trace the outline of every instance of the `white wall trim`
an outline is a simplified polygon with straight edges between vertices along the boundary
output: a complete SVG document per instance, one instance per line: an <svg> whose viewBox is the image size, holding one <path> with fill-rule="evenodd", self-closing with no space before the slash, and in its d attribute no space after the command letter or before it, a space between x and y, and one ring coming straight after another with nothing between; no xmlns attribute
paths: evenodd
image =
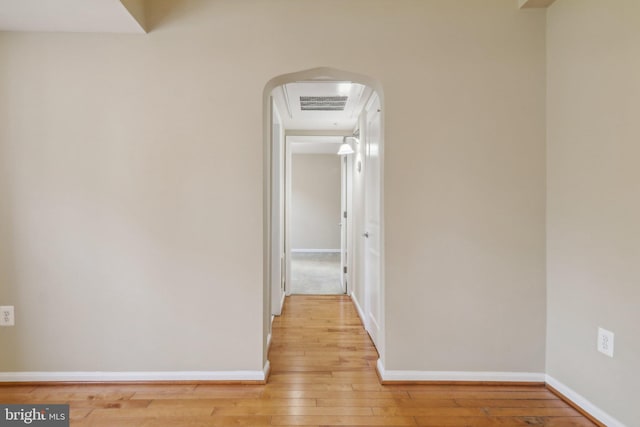
<svg viewBox="0 0 640 427"><path fill-rule="evenodd" d="M291 252L296 253L340 253L341 251L339 248L337 249L291 249Z"/></svg>
<svg viewBox="0 0 640 427"><path fill-rule="evenodd" d="M264 381L268 366L268 360L264 371L174 371L106 372L101 371L91 372L0 372L0 383L5 382L106 382L151 381Z"/></svg>
<svg viewBox="0 0 640 427"><path fill-rule="evenodd" d="M262 376L263 376L262 380L265 381L266 381L270 372L270 361L268 360L267 359L263 368Z"/></svg>
<svg viewBox="0 0 640 427"><path fill-rule="evenodd" d="M365 323L365 320L364 313L358 301L354 292L352 292L350 296L355 306L357 312L360 318L363 325L364 327ZM378 363L380 363L380 360L378 360Z"/></svg>
<svg viewBox="0 0 640 427"><path fill-rule="evenodd" d="M377 365L378 372L383 381L488 381L511 382L545 382L545 373L516 372L500 372L478 371L409 371L385 370L381 360L378 358Z"/></svg>
<svg viewBox="0 0 640 427"><path fill-rule="evenodd" d="M270 320L269 331L270 331L267 336L266 345L266 355L267 353L268 355L271 344L272 338L272 334L273 322L275 317L276 316L272 314Z"/></svg>
<svg viewBox="0 0 640 427"><path fill-rule="evenodd" d="M546 383L589 414L602 423L609 427L625 427L625 425L595 405L584 397L556 379L549 375L546 375Z"/></svg>

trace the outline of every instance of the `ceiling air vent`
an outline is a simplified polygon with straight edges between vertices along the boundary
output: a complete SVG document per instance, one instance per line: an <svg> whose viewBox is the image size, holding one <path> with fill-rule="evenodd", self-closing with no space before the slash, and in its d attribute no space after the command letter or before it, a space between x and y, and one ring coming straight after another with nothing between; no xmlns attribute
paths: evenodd
<svg viewBox="0 0 640 427"><path fill-rule="evenodd" d="M348 97L346 96L301 96L300 101L301 111L344 111Z"/></svg>

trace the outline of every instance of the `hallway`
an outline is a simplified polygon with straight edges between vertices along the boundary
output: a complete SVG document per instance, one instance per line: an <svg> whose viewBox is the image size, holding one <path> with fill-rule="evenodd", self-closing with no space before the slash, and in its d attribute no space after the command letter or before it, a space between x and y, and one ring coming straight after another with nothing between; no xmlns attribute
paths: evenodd
<svg viewBox="0 0 640 427"><path fill-rule="evenodd" d="M270 354L272 372L267 385L160 384L66 385L35 386L31 385L0 386L0 403L71 403L72 426L253 426L408 426L523 426L586 427L594 425L542 386L434 385L380 385L374 368L378 355L362 325L350 298L346 296L294 296L287 298L282 316L275 319L273 325L273 342Z"/></svg>
<svg viewBox="0 0 640 427"><path fill-rule="evenodd" d="M341 283L340 253L317 253L319 252L307 253L293 252L291 262L291 279L290 294L297 295L333 295L344 294Z"/></svg>

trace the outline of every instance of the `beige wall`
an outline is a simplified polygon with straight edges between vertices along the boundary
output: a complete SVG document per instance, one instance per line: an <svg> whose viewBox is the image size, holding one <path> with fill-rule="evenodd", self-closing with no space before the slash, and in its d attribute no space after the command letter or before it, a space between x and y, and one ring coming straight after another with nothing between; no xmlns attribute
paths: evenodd
<svg viewBox="0 0 640 427"><path fill-rule="evenodd" d="M339 227L341 207L341 165L339 156L326 154L292 154L291 222L291 241L292 249L327 249L340 250L340 227Z"/></svg>
<svg viewBox="0 0 640 427"><path fill-rule="evenodd" d="M17 327L0 330L2 370L213 370L262 368L263 285L262 242L262 90L273 76L324 65L361 73L378 80L384 89L385 128L386 312L386 369L521 371L544 371L545 284L544 265L545 11L520 11L512 0L351 0L196 1L154 0L147 16L149 35L0 34L0 91L1 231L0 301L16 305ZM309 18L330 24L322 37L308 28Z"/></svg>
<svg viewBox="0 0 640 427"><path fill-rule="evenodd" d="M640 197L640 143L640 3L635 0L558 0L548 11L548 241L547 249L548 279L548 316L547 361L548 373L627 425L640 426L640 412L637 407L637 398L640 394L640 309ZM615 332L615 353L612 359L595 350L598 326Z"/></svg>
<svg viewBox="0 0 640 427"><path fill-rule="evenodd" d="M545 315L545 117L545 10L516 11L513 2L424 2L424 10L439 5L431 14L416 13L402 20L407 24L422 20L421 28L433 34L417 44L413 39L397 45L391 63L396 72L384 79L386 117L384 183L386 239L386 369L441 371L515 371L544 372ZM401 32L417 36L415 27Z"/></svg>

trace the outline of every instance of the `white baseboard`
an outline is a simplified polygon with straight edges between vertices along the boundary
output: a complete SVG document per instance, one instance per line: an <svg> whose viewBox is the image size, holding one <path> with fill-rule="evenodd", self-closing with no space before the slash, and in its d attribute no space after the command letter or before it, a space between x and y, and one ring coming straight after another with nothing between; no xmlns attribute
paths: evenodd
<svg viewBox="0 0 640 427"><path fill-rule="evenodd" d="M379 358L377 364L378 371L383 381L462 381L476 382L520 382L545 383L545 373L516 372L497 372L475 371L407 371L385 370L383 364Z"/></svg>
<svg viewBox="0 0 640 427"><path fill-rule="evenodd" d="M342 249L291 249L291 252L296 253L340 253Z"/></svg>
<svg viewBox="0 0 640 427"><path fill-rule="evenodd" d="M263 368L263 381L265 381L268 379L270 372L271 369L269 360L266 360L265 364Z"/></svg>
<svg viewBox="0 0 640 427"><path fill-rule="evenodd" d="M272 340L272 334L270 331L267 336L266 345L266 355L267 353L268 355ZM272 314L270 318L270 322L269 329L271 332L273 327L273 322L275 318L275 315Z"/></svg>
<svg viewBox="0 0 640 427"><path fill-rule="evenodd" d="M264 371L177 371L123 372L0 372L0 383L5 382L117 382L140 381L148 382L159 381L239 381L264 381L269 365L267 361Z"/></svg>
<svg viewBox="0 0 640 427"><path fill-rule="evenodd" d="M350 296L356 308L356 310L360 318L363 325L365 325L365 320L364 313L355 295L356 294L352 292Z"/></svg>
<svg viewBox="0 0 640 427"><path fill-rule="evenodd" d="M377 369L382 381L454 381L467 382L522 382L545 383L552 387L587 413L608 427L626 427L623 423L607 413L567 386L550 376L543 373L515 372L455 371L405 371L385 370L382 360L378 359L377 364ZM353 300L358 308L357 301Z"/></svg>
<svg viewBox="0 0 640 427"><path fill-rule="evenodd" d="M546 383L552 387L583 410L608 427L625 427L625 425L613 417L567 386L549 375L546 375Z"/></svg>

